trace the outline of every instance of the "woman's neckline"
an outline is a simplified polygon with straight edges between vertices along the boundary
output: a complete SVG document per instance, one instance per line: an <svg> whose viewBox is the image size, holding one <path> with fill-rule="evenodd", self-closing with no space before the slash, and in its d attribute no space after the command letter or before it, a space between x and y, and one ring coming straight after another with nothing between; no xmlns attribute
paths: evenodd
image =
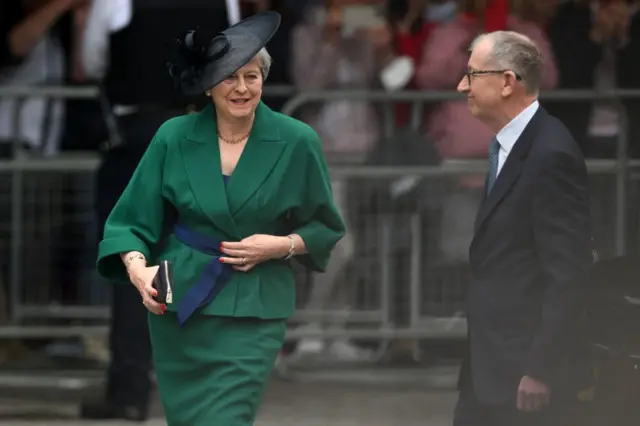
<svg viewBox="0 0 640 426"><path fill-rule="evenodd" d="M227 139L233 139L240 136L248 135L252 132L255 121L255 112L250 118L244 119L227 120L217 115L217 124L218 136L223 136Z"/></svg>

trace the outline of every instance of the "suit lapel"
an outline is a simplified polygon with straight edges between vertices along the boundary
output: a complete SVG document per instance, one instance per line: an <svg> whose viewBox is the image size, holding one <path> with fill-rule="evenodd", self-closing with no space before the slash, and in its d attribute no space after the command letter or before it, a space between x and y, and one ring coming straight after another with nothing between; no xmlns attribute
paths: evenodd
<svg viewBox="0 0 640 426"><path fill-rule="evenodd" d="M276 114L261 102L256 111L256 115L252 131L233 174L227 185L228 202L231 215L235 214L251 197L263 183L276 165L282 154L285 143L280 137L277 118Z"/></svg>
<svg viewBox="0 0 640 426"><path fill-rule="evenodd" d="M528 124L514 145L509 155L498 176L490 193L486 195L477 214L475 224L475 234L477 235L481 229L484 223L494 210L508 193L513 184L517 181L521 171L523 162L530 150L531 146L540 126L541 121L546 114L541 106Z"/></svg>
<svg viewBox="0 0 640 426"><path fill-rule="evenodd" d="M237 238L239 235L229 209L227 198L227 192L222 175L220 155L217 138L217 127L214 108L210 105L197 114L193 128L181 144L181 150L183 163L194 197L202 210L218 228Z"/></svg>

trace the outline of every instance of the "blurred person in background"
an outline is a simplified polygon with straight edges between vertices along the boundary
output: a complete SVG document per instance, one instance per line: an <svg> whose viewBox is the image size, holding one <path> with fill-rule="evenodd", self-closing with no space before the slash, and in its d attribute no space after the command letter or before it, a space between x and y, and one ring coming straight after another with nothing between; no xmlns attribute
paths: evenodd
<svg viewBox="0 0 640 426"><path fill-rule="evenodd" d="M506 29L518 32L531 38L539 47L546 62L540 89L553 89L557 82L557 72L551 47L543 29L533 21L516 16L510 9L508 0L463 0L455 20L436 26L427 40L422 55L423 60L418 66L415 82L418 87L424 90L453 90L467 71L468 50L471 43L480 33ZM440 243L443 267L459 277L460 271L468 271L468 247L473 235L474 216L483 197L482 192L483 180L481 176L469 175L452 182L443 204ZM433 105L427 118L426 130L443 159L484 159L493 133L488 126L472 116L464 100L451 100Z"/></svg>
<svg viewBox="0 0 640 426"><path fill-rule="evenodd" d="M409 58L412 64L410 69L411 74L407 84L397 88L406 89L415 89L415 67L421 62L423 47L430 33L439 20L447 22L446 9L442 13L430 14L432 8L441 5L427 0L388 0L386 5L387 11L387 17L393 38L393 45L395 56ZM411 112L411 104L401 103L396 106L396 126L408 126ZM453 1L445 1L441 3L447 8L452 2L454 14L457 6Z"/></svg>
<svg viewBox="0 0 640 426"><path fill-rule="evenodd" d="M55 240L50 244L51 258L51 272L55 277L55 286L60 289L60 296L57 291L51 295L50 303L71 304L90 304L96 301L98 295L104 294L101 288L83 284L94 275L94 265L92 252L96 248L93 240L95 225L94 218L84 213L91 208L92 200L85 194L93 192L93 184L76 170L70 170L66 173L57 173L48 181L53 182L60 181L62 198L60 220L53 220L52 230ZM62 122L62 131L59 149L61 154L70 152L97 153L106 136L106 130L100 102L98 98L69 98L63 100L65 113ZM68 69L63 85L74 88L90 85L95 82L90 70L84 70L84 37L86 33L86 22L94 0L87 0L75 8L72 14L73 38L69 42L71 48L68 60ZM56 347L50 347L50 351L58 351Z"/></svg>
<svg viewBox="0 0 640 426"><path fill-rule="evenodd" d="M408 325L410 321L410 290L412 254L416 241L424 241L431 232L440 202L433 180L426 177L412 175L377 179L370 177L350 178L354 201L348 206L351 212L356 211L358 219L350 229L351 234L366 237L358 240L357 245L365 248L372 263L369 270L382 272L385 267L393 271L394 287L389 294L393 299L391 320L398 326ZM387 0L386 5L386 18L392 34L393 60L381 71L382 85L388 92L416 89L415 80L416 65L421 62L424 44L435 27L450 20L457 11L457 1ZM430 141L425 138L422 126L423 105L410 102L395 102L395 127L376 144L367 162L368 166L378 167L437 166L439 159ZM417 350L416 341L409 339L394 339L385 349L385 361L395 363L412 362L416 360ZM383 233L387 228L394 230L384 247L376 243L387 236ZM425 267L430 257L429 250L423 250L419 262ZM372 287L382 279L383 274L377 273L377 279L367 278L366 285ZM419 218L422 232L416 233L414 223ZM362 266L363 262L362 256L357 262Z"/></svg>
<svg viewBox="0 0 640 426"><path fill-rule="evenodd" d="M0 85L19 85L58 84L63 83L68 70L76 67L67 58L73 57L71 40L74 28L74 17L69 18L71 13L86 6L88 0L16 0L1 2L0 9L0 44ZM64 114L64 102L60 100L38 99L28 99L21 108L18 133L22 147L28 150L35 149L40 153L50 155L57 152ZM12 157L13 150L11 133L13 128L16 99L0 99L0 157Z"/></svg>
<svg viewBox="0 0 640 426"><path fill-rule="evenodd" d="M557 57L560 79L560 88L565 89L640 89L640 25L639 2L632 0L572 0L561 3L554 18L550 23L548 31ZM619 112L608 102L563 101L549 105L566 122L588 158L614 158L617 154L617 139L620 129ZM629 132L629 151L633 158L640 156L640 124L634 118L640 111L640 99L624 99L624 103L631 118Z"/></svg>
<svg viewBox="0 0 640 426"><path fill-rule="evenodd" d="M186 105L203 100L186 98L177 94L173 82L167 72L166 63L174 36L187 28L198 26L216 32L224 30L227 26L227 11L224 3L205 0L94 0L87 19L83 48L83 72L87 78L100 82L104 89L102 101L110 136L102 145L102 157L97 176L96 206L98 234L101 239L106 220L129 181L160 124L170 117L184 113ZM98 400L85 401L80 408L81 417L88 419L125 419L135 421L147 420L152 387L151 373L152 369L150 340L147 324L147 311L140 302L140 295L133 286L112 285L111 318L109 344L110 356L105 395Z"/></svg>
<svg viewBox="0 0 640 426"><path fill-rule="evenodd" d="M144 306L149 310L148 321L159 388L168 426L212 425L253 426L271 370L285 338L287 319L294 313L296 285L290 261L296 260L307 268L319 272L325 270L335 244L344 236L344 224L333 202L327 167L317 134L307 125L271 110L260 100L272 59L264 47L280 24L280 15L269 11L245 19L219 34L200 31L188 32L180 38L179 53L171 62L170 73L186 95L205 94L211 103L198 113L176 117L162 124L106 223L97 263L99 272L108 279L138 290ZM162 259L173 262L173 277L168 279L157 265ZM167 299L157 300L161 286L152 286L157 277L167 283Z"/></svg>
<svg viewBox="0 0 640 426"><path fill-rule="evenodd" d="M310 6L292 33L291 73L295 87L298 91L343 89L350 90L380 88L380 71L393 57L392 34L382 15L372 20L370 14L357 25L352 26L346 13L349 7L370 6L372 2L365 0L322 0ZM336 162L346 164L361 164L379 141L380 133L379 119L374 105L364 101L337 100L305 105L297 115L317 131L330 164ZM345 281L346 270L354 256L354 237L351 231L338 245L325 274L314 277L312 289L305 309L343 311L345 319L353 307L356 295L356 285ZM329 346L323 339L305 338L300 341L293 356L325 353L327 349L332 357L347 360L368 359L372 354L346 339L334 339ZM344 218L348 218L347 199L347 181L337 179L332 182L335 201ZM332 318L327 321L339 328L345 326L341 318ZM305 324L303 328L314 329L322 326L318 324Z"/></svg>
<svg viewBox="0 0 640 426"><path fill-rule="evenodd" d="M548 28L558 65L561 89L603 90L640 89L640 2L623 0L569 0L561 3ZM632 159L640 158L640 102L639 98L623 98L621 102L626 111L628 128L624 129L619 109L610 101L556 101L548 103L548 109L565 122L580 145L586 158L617 158L620 133L627 131L627 152ZM638 252L639 224L640 217L636 202L629 202L627 216L626 247L629 254ZM600 227L594 237L599 251L604 257L615 256L615 242L612 237L614 233L610 227ZM594 215L611 217L611 209L603 202L594 204ZM639 199L637 186L632 179L628 188L630 201ZM598 185L610 185L611 180L608 176L594 177Z"/></svg>
<svg viewBox="0 0 640 426"><path fill-rule="evenodd" d="M6 0L0 2L0 86L33 86L36 94L38 85L62 85L76 67L78 57L77 40L81 39L82 27L81 13L88 3L83 0ZM58 153L65 114L65 101L60 99L27 98L17 111L18 101L11 98L0 98L0 160L15 157L15 141L26 155L52 155ZM49 268L27 268L27 261L18 267L26 271L23 280L38 285L37 290L41 291L43 285L54 288L46 288L47 294L75 294L75 282L56 282L52 285L47 274ZM10 229L10 207L6 202L0 209L0 257L9 260L10 235L3 230ZM42 236L33 237L33 230L24 229L22 259L28 259L33 247L54 246L56 242L42 240ZM9 274L10 260L0 264L0 323L6 316L7 306L2 296L5 292L4 283ZM10 180L3 179L2 193L9 194ZM55 178L48 189L56 188L58 182ZM41 261L47 264L47 256L43 254ZM18 128L14 129L16 114ZM48 236L51 229L44 229Z"/></svg>
<svg viewBox="0 0 640 426"><path fill-rule="evenodd" d="M393 42L396 54L406 56L412 59L415 65L421 63L424 46L431 32L436 26L447 23L455 19L458 12L458 0L387 0L386 6L389 24L393 37Z"/></svg>

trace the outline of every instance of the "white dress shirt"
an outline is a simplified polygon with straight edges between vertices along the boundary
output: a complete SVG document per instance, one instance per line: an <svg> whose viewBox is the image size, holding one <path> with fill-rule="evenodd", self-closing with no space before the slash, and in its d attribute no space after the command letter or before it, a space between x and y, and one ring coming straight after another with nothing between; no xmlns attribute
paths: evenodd
<svg viewBox="0 0 640 426"><path fill-rule="evenodd" d="M497 176L499 174L507 159L512 149L524 130L539 108L539 102L536 100L501 129L496 136L500 146L498 161Z"/></svg>

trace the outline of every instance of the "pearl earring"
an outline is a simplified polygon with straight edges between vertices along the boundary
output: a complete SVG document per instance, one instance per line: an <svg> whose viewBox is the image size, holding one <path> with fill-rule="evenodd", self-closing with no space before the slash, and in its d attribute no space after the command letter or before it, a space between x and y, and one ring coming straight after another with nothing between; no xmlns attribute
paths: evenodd
<svg viewBox="0 0 640 426"><path fill-rule="evenodd" d="M208 92L205 92L206 96L209 97L211 96L211 92L210 91L206 91Z"/></svg>

